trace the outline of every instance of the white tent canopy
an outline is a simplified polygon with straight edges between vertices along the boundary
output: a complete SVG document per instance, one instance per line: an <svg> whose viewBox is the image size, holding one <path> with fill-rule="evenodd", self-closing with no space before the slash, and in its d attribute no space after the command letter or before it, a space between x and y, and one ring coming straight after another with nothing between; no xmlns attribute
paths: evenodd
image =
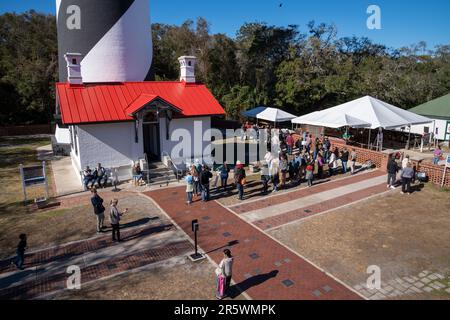
<svg viewBox="0 0 450 320"><path fill-rule="evenodd" d="M329 122L321 121L325 123L320 125L328 127L333 124L333 119L338 119L339 114L351 117L349 120L353 122L352 118L371 124L367 128L375 129L380 128L389 129L416 124L431 123L433 120L394 106L385 102L369 96L366 96L322 111L312 113L302 117L312 116L316 119L328 119ZM295 123L301 123L299 119L295 119Z"/></svg>
<svg viewBox="0 0 450 320"><path fill-rule="evenodd" d="M263 111L257 114L255 118L273 122L282 122L289 121L295 118L296 118L296 116L279 109L275 108L270 108L268 107Z"/></svg>
<svg viewBox="0 0 450 320"><path fill-rule="evenodd" d="M371 126L371 124L367 122L351 116L347 114L343 113L323 112L314 112L307 115L293 119L291 123L301 124L305 124L317 126L323 126L331 128L351 127L356 128L367 128Z"/></svg>

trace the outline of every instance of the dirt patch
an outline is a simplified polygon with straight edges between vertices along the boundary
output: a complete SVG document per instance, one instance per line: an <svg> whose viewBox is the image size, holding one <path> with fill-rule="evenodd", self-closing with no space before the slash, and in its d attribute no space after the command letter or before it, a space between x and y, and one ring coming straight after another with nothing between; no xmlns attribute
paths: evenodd
<svg viewBox="0 0 450 320"><path fill-rule="evenodd" d="M116 276L108 279L100 280L84 286L78 291L65 291L52 297L55 299L91 299L98 300L102 299L125 300L214 300L215 277L213 264L206 260L196 263L189 261L185 256L181 258L173 259L157 266ZM245 298L241 295L234 299L241 300Z"/></svg>
<svg viewBox="0 0 450 320"><path fill-rule="evenodd" d="M69 197L70 203L66 203L62 199L62 208L54 210L30 213L24 213L21 205L17 206L17 211L14 210L14 205L8 206L8 213L0 216L1 233L0 234L0 257L4 258L14 254L18 239L19 233L26 233L28 237L29 250L36 250L40 248L56 245L72 241L88 238L96 235L96 220L90 200L90 195L84 195L80 197ZM119 200L119 209L129 208L129 212L123 216L121 223L122 228L133 227L143 225L151 221L167 221L167 217L160 212L148 198L135 194L122 194L124 198ZM99 194L104 198L106 208L111 196ZM107 213L105 219L105 225L109 227L109 221Z"/></svg>

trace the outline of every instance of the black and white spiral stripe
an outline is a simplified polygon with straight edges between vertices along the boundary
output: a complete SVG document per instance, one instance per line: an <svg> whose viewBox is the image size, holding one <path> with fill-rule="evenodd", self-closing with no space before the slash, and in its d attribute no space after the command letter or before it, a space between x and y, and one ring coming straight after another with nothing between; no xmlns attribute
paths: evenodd
<svg viewBox="0 0 450 320"><path fill-rule="evenodd" d="M59 80L64 83L67 79L67 71L64 53L81 53L84 57L81 63L83 82L114 82L151 80L152 47L150 17L149 0L56 0L59 61ZM73 13L73 6L78 6L79 12L80 28L69 28L67 24Z"/></svg>

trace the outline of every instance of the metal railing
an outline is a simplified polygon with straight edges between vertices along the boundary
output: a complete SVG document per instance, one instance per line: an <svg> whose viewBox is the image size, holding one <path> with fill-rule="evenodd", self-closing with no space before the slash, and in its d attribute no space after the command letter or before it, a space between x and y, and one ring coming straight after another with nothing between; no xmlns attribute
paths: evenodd
<svg viewBox="0 0 450 320"><path fill-rule="evenodd" d="M162 154L163 157L167 157L168 165L170 169L172 169L178 181L181 179L184 174L184 170L180 169L173 161L169 154L167 152L163 151Z"/></svg>

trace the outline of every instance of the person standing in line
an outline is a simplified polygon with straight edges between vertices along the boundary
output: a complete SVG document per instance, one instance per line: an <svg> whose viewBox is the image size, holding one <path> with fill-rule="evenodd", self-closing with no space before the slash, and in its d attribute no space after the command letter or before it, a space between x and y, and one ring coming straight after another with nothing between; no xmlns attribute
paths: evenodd
<svg viewBox="0 0 450 320"><path fill-rule="evenodd" d="M224 285L223 291L223 295L220 295L221 292L217 292L215 296L219 299L222 299L228 295L228 293L232 277L232 272L234 259L229 249L226 249L223 251L224 257L219 264L218 268L216 270L216 274L218 278L218 288L220 281L220 277L224 277L225 282Z"/></svg>
<svg viewBox="0 0 450 320"><path fill-rule="evenodd" d="M190 169L190 173L193 178L193 195L197 196L200 194L200 190L199 183L200 185L199 179L199 175L195 165L192 165Z"/></svg>
<svg viewBox="0 0 450 320"><path fill-rule="evenodd" d="M270 178L269 173L269 169L268 164L264 162L265 163L262 163L260 174L261 172L261 179L263 186L262 190L262 194L267 194L268 190L268 185Z"/></svg>
<svg viewBox="0 0 450 320"><path fill-rule="evenodd" d="M221 186L225 192L227 189L227 183L229 176L229 174L230 170L226 161L225 160L223 164L220 168L219 171L221 182Z"/></svg>
<svg viewBox="0 0 450 320"><path fill-rule="evenodd" d="M286 174L288 171L288 164L287 157L285 154L281 154L279 167L280 169L280 185L283 189L285 187L286 181Z"/></svg>
<svg viewBox="0 0 450 320"><path fill-rule="evenodd" d="M328 162L328 166L329 176L331 177L333 174L334 169L337 167L337 149L334 150L334 151L330 153L330 156Z"/></svg>
<svg viewBox="0 0 450 320"><path fill-rule="evenodd" d="M238 196L239 200L243 200L244 192L244 186L246 181L246 175L245 170L243 164L239 161L237 161L234 176L235 182L238 192Z"/></svg>
<svg viewBox="0 0 450 320"><path fill-rule="evenodd" d="M321 153L319 152L317 159L318 172L317 173L318 179L322 179L323 177L323 171L324 163L325 165L324 159Z"/></svg>
<svg viewBox="0 0 450 320"><path fill-rule="evenodd" d="M200 174L200 180L202 191L202 201L206 202L209 201L210 197L210 179L212 178L212 174L209 170L209 168L205 165L203 165L203 169L201 173Z"/></svg>
<svg viewBox="0 0 450 320"><path fill-rule="evenodd" d="M356 150L353 148L350 154L350 166L351 174L353 175L355 172L355 168L356 164L357 156Z"/></svg>
<svg viewBox="0 0 450 320"><path fill-rule="evenodd" d="M97 233L99 233L103 232L104 226L104 218L105 218L104 214L105 208L103 204L104 200L99 196L95 187L92 187L91 190L92 195L91 200L94 210L94 214L96 215L97 223Z"/></svg>
<svg viewBox="0 0 450 320"><path fill-rule="evenodd" d="M323 146L324 150L324 161L327 162L328 162L329 158L331 154L331 143L327 136L324 137L324 142Z"/></svg>
<svg viewBox="0 0 450 320"><path fill-rule="evenodd" d="M443 153L441 149L441 146L438 145L436 149L434 151L433 163L434 165L438 165L443 155Z"/></svg>
<svg viewBox="0 0 450 320"><path fill-rule="evenodd" d="M404 194L405 192L409 194L411 194L411 182L413 178L415 173L413 168L410 162L409 161L406 165L406 167L402 170L401 177L402 185L402 189L401 193Z"/></svg>
<svg viewBox="0 0 450 320"><path fill-rule="evenodd" d="M312 187L313 183L314 175L314 164L313 162L309 162L306 168L306 178L308 185L308 187Z"/></svg>
<svg viewBox="0 0 450 320"><path fill-rule="evenodd" d="M286 138L286 142L288 154L292 155L292 151L294 146L294 139L290 133L288 133Z"/></svg>
<svg viewBox="0 0 450 320"><path fill-rule="evenodd" d="M387 179L387 188L395 189L395 187L394 185L396 181L396 176L398 171L398 167L397 163L394 158L392 154L389 158L387 166L387 170L388 174Z"/></svg>
<svg viewBox="0 0 450 320"><path fill-rule="evenodd" d="M112 229L112 241L114 241L121 242L120 235L120 224L121 216L129 211L127 207L124 212L120 213L117 207L118 201L117 197L116 199L115 197L112 201L111 199L110 208L110 221Z"/></svg>
<svg viewBox="0 0 450 320"><path fill-rule="evenodd" d="M20 234L19 237L19 242L17 246L16 253L17 255L14 262L13 260L11 264L15 264L18 269L23 270L24 270L23 266L25 259L25 252L27 248L27 238L26 234Z"/></svg>
<svg viewBox="0 0 450 320"><path fill-rule="evenodd" d="M279 161L276 157L275 159L273 159L270 166L269 167L269 174L270 174L273 186L273 191L271 192L276 192L278 191L279 181Z"/></svg>
<svg viewBox="0 0 450 320"><path fill-rule="evenodd" d="M189 205L191 204L193 200L194 182L193 177L191 174L191 172L188 172L186 178L185 176L186 186L187 204Z"/></svg>
<svg viewBox="0 0 450 320"><path fill-rule="evenodd" d="M346 174L347 172L347 166L349 158L349 153L347 149L348 148L344 148L343 150L340 159L341 157L342 168L343 174Z"/></svg>

